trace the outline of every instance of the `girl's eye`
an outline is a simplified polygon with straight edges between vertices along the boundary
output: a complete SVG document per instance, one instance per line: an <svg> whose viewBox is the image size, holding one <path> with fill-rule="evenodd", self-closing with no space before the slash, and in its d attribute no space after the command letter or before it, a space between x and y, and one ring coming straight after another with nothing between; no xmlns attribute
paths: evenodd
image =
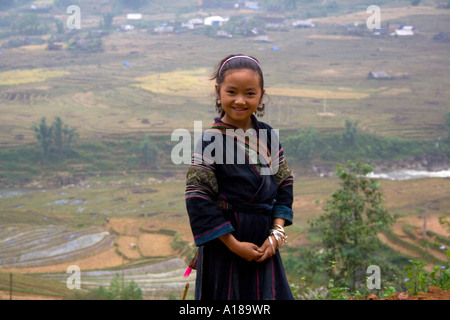
<svg viewBox="0 0 450 320"><path fill-rule="evenodd" d="M232 95L236 92L232 90L228 90L227 93L231 95Z"/></svg>

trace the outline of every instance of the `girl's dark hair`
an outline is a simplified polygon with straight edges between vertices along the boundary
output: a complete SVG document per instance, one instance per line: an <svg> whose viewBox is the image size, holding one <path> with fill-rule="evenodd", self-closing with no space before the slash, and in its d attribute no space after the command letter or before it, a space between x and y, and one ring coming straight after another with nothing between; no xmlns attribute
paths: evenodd
<svg viewBox="0 0 450 320"><path fill-rule="evenodd" d="M262 70L257 59L251 56L239 54L234 55L230 55L224 58L218 65L216 69L211 78L211 80L215 80L215 81L218 86L218 90L220 91L220 87L225 78L227 71L232 70L243 69L247 69L252 70L258 73L260 83L261 91L264 92L264 79ZM225 114L220 104L216 101L216 109L222 118ZM257 115L261 117L264 113L264 104L262 104L260 108L257 109ZM238 57L230 60L229 59L234 57Z"/></svg>

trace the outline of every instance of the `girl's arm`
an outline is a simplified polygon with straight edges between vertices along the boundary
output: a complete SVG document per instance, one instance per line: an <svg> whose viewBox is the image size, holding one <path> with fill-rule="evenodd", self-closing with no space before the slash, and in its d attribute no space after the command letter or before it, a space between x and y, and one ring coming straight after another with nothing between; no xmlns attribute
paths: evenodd
<svg viewBox="0 0 450 320"><path fill-rule="evenodd" d="M236 239L231 233L229 233L218 237L227 247L231 251L242 258L248 261L252 261L260 259L263 255L264 252L256 245L252 243L246 242L241 242Z"/></svg>

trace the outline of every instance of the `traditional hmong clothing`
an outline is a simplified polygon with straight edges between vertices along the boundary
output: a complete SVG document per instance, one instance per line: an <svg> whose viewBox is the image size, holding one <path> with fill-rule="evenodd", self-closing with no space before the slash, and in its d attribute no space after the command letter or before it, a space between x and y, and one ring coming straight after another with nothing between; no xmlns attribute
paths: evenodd
<svg viewBox="0 0 450 320"><path fill-rule="evenodd" d="M186 193L186 203L195 243L198 247L197 272L195 299L233 300L238 299L253 300L266 299L293 299L285 274L278 250L276 254L262 262L249 262L233 253L217 238L231 232L238 241L252 242L260 247L267 238L275 218L285 218L285 226L292 224L293 214L292 208L293 196L293 175L285 160L282 147L271 133L271 127L252 116L254 135L248 134L246 139L243 131L224 123L217 117L211 128L205 131L194 152L192 162L187 174ZM275 152L271 155L271 143L276 144ZM274 170L273 174L265 174L267 169ZM243 153L245 157L244 161L239 158Z"/></svg>

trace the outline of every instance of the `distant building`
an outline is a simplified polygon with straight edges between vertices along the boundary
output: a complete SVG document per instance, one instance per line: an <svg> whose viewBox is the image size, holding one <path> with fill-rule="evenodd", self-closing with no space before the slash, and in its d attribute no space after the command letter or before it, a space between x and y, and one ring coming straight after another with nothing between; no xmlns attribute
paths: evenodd
<svg viewBox="0 0 450 320"><path fill-rule="evenodd" d="M391 31L391 36L401 36L399 37L408 36L414 36L414 32L415 28L412 26L407 26L398 24L394 24L389 26L389 30Z"/></svg>
<svg viewBox="0 0 450 320"><path fill-rule="evenodd" d="M413 30L406 30L402 29L399 29L395 30L395 31L393 35L396 36L414 36L414 34Z"/></svg>
<svg viewBox="0 0 450 320"><path fill-rule="evenodd" d="M220 16L211 16L204 19L204 25L216 26L220 26L224 24L225 22L229 21L229 18L224 18Z"/></svg>
<svg viewBox="0 0 450 320"><path fill-rule="evenodd" d="M174 27L172 26L159 26L161 27L156 27L154 30L155 33L164 34L169 34L174 32Z"/></svg>
<svg viewBox="0 0 450 320"><path fill-rule="evenodd" d="M142 14L140 13L129 13L131 14L127 14L127 20L142 20Z"/></svg>
<svg viewBox="0 0 450 320"><path fill-rule="evenodd" d="M121 26L120 24L119 30L124 32L133 30L136 28L132 25L126 24L122 24Z"/></svg>
<svg viewBox="0 0 450 320"><path fill-rule="evenodd" d="M257 1L246 1L244 5L247 9L258 10L260 9L260 7Z"/></svg>
<svg viewBox="0 0 450 320"><path fill-rule="evenodd" d="M43 3L39 4L33 4L29 7L29 11L39 13L47 13L51 11L52 7L52 6L46 3Z"/></svg>
<svg viewBox="0 0 450 320"><path fill-rule="evenodd" d="M386 72L384 71L371 71L368 75L367 79L384 80L390 79L390 78Z"/></svg>
<svg viewBox="0 0 450 320"><path fill-rule="evenodd" d="M297 28L311 28L315 27L315 24L311 22L313 21L307 20L298 20L300 21L293 22L293 26Z"/></svg>
<svg viewBox="0 0 450 320"><path fill-rule="evenodd" d="M255 16L255 19L261 20L265 22L265 27L269 29L279 29L285 26L285 21L287 20L283 17L265 16Z"/></svg>
<svg viewBox="0 0 450 320"><path fill-rule="evenodd" d="M197 18L193 18L195 19L190 19L188 22L184 23L182 23L181 27L191 30L195 29L196 26L203 25L204 23L203 19Z"/></svg>
<svg viewBox="0 0 450 320"><path fill-rule="evenodd" d="M254 42L267 43L268 43L272 42L267 35L260 35L262 36L258 36L253 39Z"/></svg>
<svg viewBox="0 0 450 320"><path fill-rule="evenodd" d="M204 20L200 18L193 18L195 19L191 19L187 22L193 24L194 26L197 25L202 25L204 24Z"/></svg>

